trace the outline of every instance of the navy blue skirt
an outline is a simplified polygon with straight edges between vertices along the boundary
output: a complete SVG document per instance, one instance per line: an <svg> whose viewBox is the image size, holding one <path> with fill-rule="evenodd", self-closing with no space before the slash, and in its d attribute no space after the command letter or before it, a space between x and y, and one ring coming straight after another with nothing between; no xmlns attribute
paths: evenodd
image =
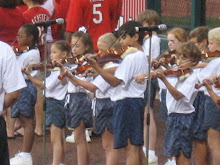
<svg viewBox="0 0 220 165"><path fill-rule="evenodd" d="M116 101L113 113L113 123L114 143L114 147L115 149L124 147L128 144L128 140L129 138L131 144L133 145L137 145L142 146L143 144L143 128L144 110L145 104L144 99L138 98L127 98L122 100Z"/></svg>
<svg viewBox="0 0 220 165"><path fill-rule="evenodd" d="M58 100L51 98L46 98L46 126L48 127L52 125L52 124L56 126L57 127L61 128L61 129L65 127L65 113L64 104L64 100Z"/></svg>
<svg viewBox="0 0 220 165"><path fill-rule="evenodd" d="M195 117L195 113L188 114L184 114L173 113L169 114L166 123L165 143L164 146L164 153L165 155L170 157L174 157L178 156L180 151L182 151L184 155L188 158L192 157L191 156L193 140L193 125Z"/></svg>
<svg viewBox="0 0 220 165"><path fill-rule="evenodd" d="M205 107L205 97L204 92L199 92L196 97L194 102L193 105L195 109L195 120L193 126L193 137L199 140L206 140L207 138L207 129L204 128L204 123Z"/></svg>
<svg viewBox="0 0 220 165"><path fill-rule="evenodd" d="M87 94L83 93L71 93L66 96L69 97L70 97L70 102L65 106L66 110L66 126L70 128L75 128L79 126L81 121L83 121L85 125L86 128L91 128L92 126L93 121L92 120L92 108L91 110L92 103L90 98Z"/></svg>
<svg viewBox="0 0 220 165"><path fill-rule="evenodd" d="M205 102L205 108L204 125L205 129L213 128L214 129L220 131L220 110L212 99L212 98L208 96L204 96L206 97Z"/></svg>
<svg viewBox="0 0 220 165"><path fill-rule="evenodd" d="M34 112L35 105L37 97L37 89L35 85L31 81L27 80L25 80L27 85L27 87L23 88L20 90L20 94L17 101L16 102L12 107L11 110L11 117L13 118L17 118L20 113L22 115L29 118L33 118L35 113Z"/></svg>
<svg viewBox="0 0 220 165"><path fill-rule="evenodd" d="M113 112L114 104L116 104L109 99L111 98L101 99L97 99L96 97L95 108L95 114L94 121L95 119L94 132L97 134L102 134L105 130L107 128L109 132L113 133L113 122L112 124L113 116Z"/></svg>

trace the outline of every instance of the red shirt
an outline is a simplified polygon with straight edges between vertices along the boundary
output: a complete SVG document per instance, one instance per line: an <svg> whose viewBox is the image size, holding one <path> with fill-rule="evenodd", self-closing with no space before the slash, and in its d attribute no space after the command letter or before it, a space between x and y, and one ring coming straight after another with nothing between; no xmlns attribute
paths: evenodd
<svg viewBox="0 0 220 165"><path fill-rule="evenodd" d="M122 6L122 0L71 0L71 1L67 17L67 22L66 31L74 32L78 31L78 27L85 26L90 34L91 34L95 50L97 51L97 41L100 36L108 32L113 32L117 26L119 15L120 17Z"/></svg>
<svg viewBox="0 0 220 165"><path fill-rule="evenodd" d="M48 11L42 7L38 6L39 7L34 7L27 10L23 13L23 15L26 21L26 23L27 23L44 22L49 20L50 19L50 15ZM43 39L44 27L38 27L39 31L40 45L44 44L43 43Z"/></svg>
<svg viewBox="0 0 220 165"><path fill-rule="evenodd" d="M15 40L19 29L25 22L24 18L22 14L22 10L17 7L13 9L6 8L0 7L0 14L1 18L0 25L0 40L5 42L9 44L9 45Z"/></svg>

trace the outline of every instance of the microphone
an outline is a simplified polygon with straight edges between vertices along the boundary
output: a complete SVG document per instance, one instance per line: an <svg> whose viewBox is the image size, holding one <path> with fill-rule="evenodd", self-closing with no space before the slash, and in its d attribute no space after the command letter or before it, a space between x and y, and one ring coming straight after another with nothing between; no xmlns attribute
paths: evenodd
<svg viewBox="0 0 220 165"><path fill-rule="evenodd" d="M38 22L34 23L34 25L39 26L49 26L53 24L63 24L64 23L64 19L62 18L58 18L58 19L41 22Z"/></svg>
<svg viewBox="0 0 220 165"><path fill-rule="evenodd" d="M142 31L150 31L161 30L162 31L163 30L167 30L167 26L164 24L160 24L160 25L145 27L135 27L135 31L137 32Z"/></svg>

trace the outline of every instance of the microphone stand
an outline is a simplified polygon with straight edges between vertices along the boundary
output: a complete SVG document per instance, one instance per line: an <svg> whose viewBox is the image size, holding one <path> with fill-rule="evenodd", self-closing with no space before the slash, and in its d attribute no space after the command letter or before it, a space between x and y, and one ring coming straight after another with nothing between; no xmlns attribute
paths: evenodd
<svg viewBox="0 0 220 165"><path fill-rule="evenodd" d="M147 120L146 125L147 123L146 131L147 135L145 139L146 143L146 165L148 165L149 156L148 152L149 148L149 135L150 119L150 96L151 88L150 90L151 84L151 51L152 35L152 31L149 31L149 54L148 59L149 63L148 68L148 75L147 90Z"/></svg>
<svg viewBox="0 0 220 165"><path fill-rule="evenodd" d="M43 24L44 30L43 36L44 58L44 91L43 89L44 95L43 93L44 98L43 109L44 113L43 132L43 154L42 152L43 156L43 165L45 165L46 157L46 81L47 65L48 61L47 58L48 60L47 49L47 43L46 39L48 27L51 25L45 24L44 26Z"/></svg>

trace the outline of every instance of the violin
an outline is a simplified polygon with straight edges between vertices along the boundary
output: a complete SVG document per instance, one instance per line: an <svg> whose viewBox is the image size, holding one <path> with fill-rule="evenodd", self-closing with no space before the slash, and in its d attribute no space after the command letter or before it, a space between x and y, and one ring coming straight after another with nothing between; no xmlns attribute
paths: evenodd
<svg viewBox="0 0 220 165"><path fill-rule="evenodd" d="M173 51L171 52L170 52L163 54L156 59L156 61L159 61L159 59L164 58L164 60L165 61L161 62L156 63L155 61L151 62L153 63L151 64L154 69L158 69L161 65L165 64L168 65L169 64L174 65L176 62L176 57L174 56L175 52Z"/></svg>
<svg viewBox="0 0 220 165"><path fill-rule="evenodd" d="M182 69L170 70L166 70L162 73L167 77L178 77L179 80L182 80L186 78L191 74L192 70L189 68L187 69ZM156 75L152 75L151 79L154 80L158 77ZM145 79L148 79L148 76L146 76Z"/></svg>
<svg viewBox="0 0 220 165"><path fill-rule="evenodd" d="M71 72L75 75L84 73L87 69L92 68L91 65L87 64L83 65L79 67L78 67Z"/></svg>
<svg viewBox="0 0 220 165"><path fill-rule="evenodd" d="M128 46L124 47L122 47L122 48L118 50L110 49L103 51L97 55L95 59L96 59L98 64L102 66L103 65L109 62L111 62L120 63L122 60L121 55L130 47ZM91 68L91 65L87 64L85 65L80 66L75 69L74 69L73 73L76 74L81 74L87 70L87 69Z"/></svg>
<svg viewBox="0 0 220 165"><path fill-rule="evenodd" d="M220 88L220 78L219 76L216 80L212 81L208 81L208 84L213 85L217 88ZM195 84L195 88L198 89L202 87L203 86L205 86L205 83L203 82L199 84Z"/></svg>
<svg viewBox="0 0 220 165"><path fill-rule="evenodd" d="M216 51L214 52L202 53L201 55L201 59L205 59L219 57L220 56L220 52L218 51Z"/></svg>
<svg viewBox="0 0 220 165"><path fill-rule="evenodd" d="M28 46L17 46L19 47L12 46L12 48L16 55L19 55L26 52L30 50L30 47Z"/></svg>
<svg viewBox="0 0 220 165"><path fill-rule="evenodd" d="M79 55L75 57L70 57L64 60L62 64L64 64L68 62L74 62L75 64L82 65L85 60L85 56L83 55Z"/></svg>
<svg viewBox="0 0 220 165"><path fill-rule="evenodd" d="M122 60L121 56L129 47L130 46L127 46L123 47L117 50L111 49L110 49L103 51L96 56L98 64L99 63L104 63L111 62L120 63Z"/></svg>
<svg viewBox="0 0 220 165"><path fill-rule="evenodd" d="M29 68L33 70L43 70L45 66L45 64L43 63L38 63L40 64L35 64L28 67ZM51 64L47 64L46 67L48 69L52 69L55 67Z"/></svg>

